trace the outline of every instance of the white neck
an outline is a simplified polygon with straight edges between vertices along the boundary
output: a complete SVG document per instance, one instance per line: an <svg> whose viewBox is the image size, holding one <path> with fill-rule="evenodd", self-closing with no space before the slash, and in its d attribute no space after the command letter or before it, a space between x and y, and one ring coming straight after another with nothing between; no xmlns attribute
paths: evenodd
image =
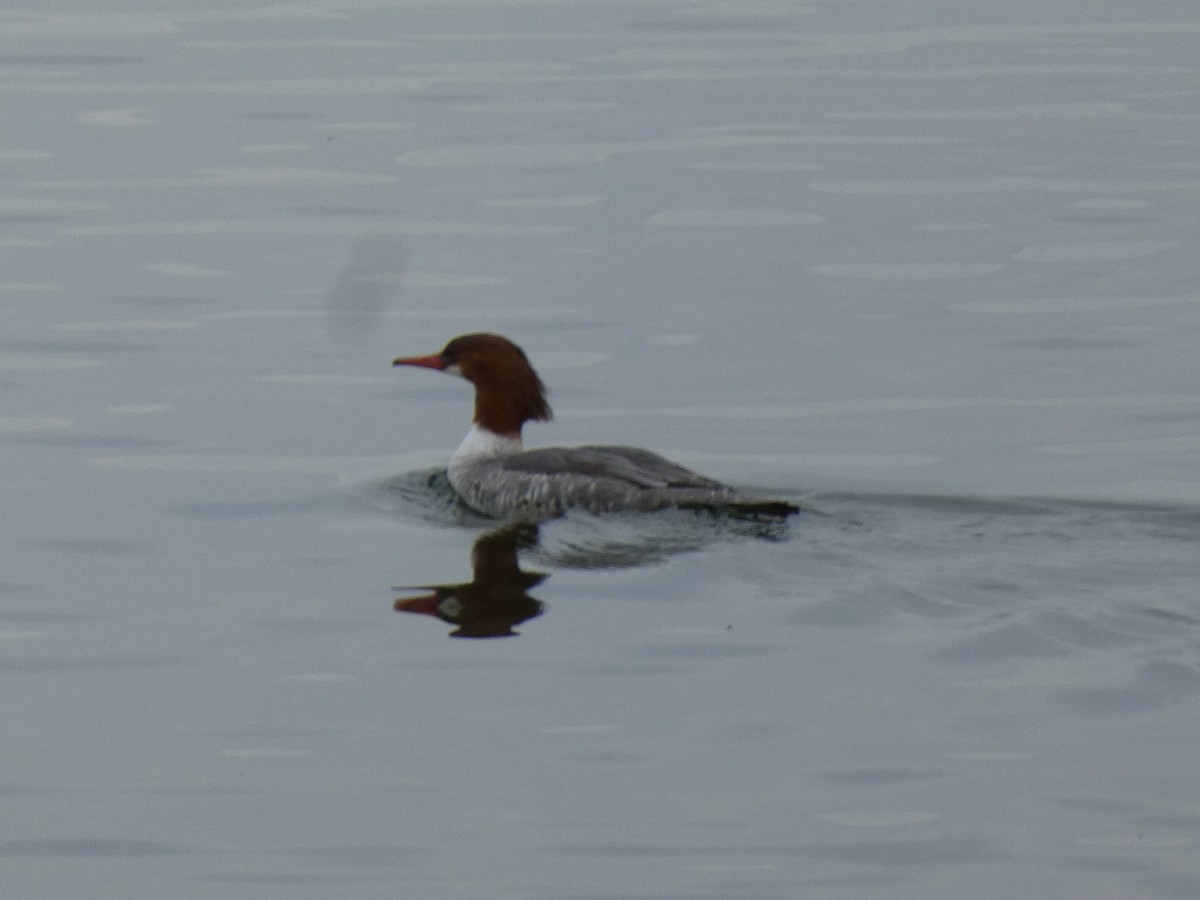
<svg viewBox="0 0 1200 900"><path fill-rule="evenodd" d="M522 442L519 436L503 436L481 427L477 424L473 424L462 442L452 456L451 465L483 459L509 455L520 452L523 448Z"/></svg>

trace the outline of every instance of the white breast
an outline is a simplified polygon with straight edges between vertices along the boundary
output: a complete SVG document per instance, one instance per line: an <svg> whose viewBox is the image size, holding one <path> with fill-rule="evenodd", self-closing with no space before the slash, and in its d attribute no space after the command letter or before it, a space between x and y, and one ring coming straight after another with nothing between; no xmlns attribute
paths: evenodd
<svg viewBox="0 0 1200 900"><path fill-rule="evenodd" d="M520 437L502 436L473 424L464 439L451 457L448 468L448 479L457 492L478 508L478 498L481 486L478 482L479 476L479 463L520 452L523 448Z"/></svg>

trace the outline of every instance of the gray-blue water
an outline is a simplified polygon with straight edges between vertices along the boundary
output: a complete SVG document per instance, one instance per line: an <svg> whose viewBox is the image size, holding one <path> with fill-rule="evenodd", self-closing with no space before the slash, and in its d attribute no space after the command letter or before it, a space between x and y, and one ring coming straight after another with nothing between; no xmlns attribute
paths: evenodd
<svg viewBox="0 0 1200 900"><path fill-rule="evenodd" d="M0 888L5 897L355 898L1190 898L1200 896L1200 264L1200 20L1188 3L568 1L123 4L118 10L60 1L0 11L0 478ZM467 426L470 391L459 381L388 366L393 355L436 352L455 333L495 329L522 343L551 388L557 421L527 429L529 443L617 442L647 446L729 481L815 506L785 525L676 514L603 520L575 517L509 536L456 509L436 472ZM396 612L440 585L445 606ZM509 632L503 640L448 639L448 634Z"/></svg>

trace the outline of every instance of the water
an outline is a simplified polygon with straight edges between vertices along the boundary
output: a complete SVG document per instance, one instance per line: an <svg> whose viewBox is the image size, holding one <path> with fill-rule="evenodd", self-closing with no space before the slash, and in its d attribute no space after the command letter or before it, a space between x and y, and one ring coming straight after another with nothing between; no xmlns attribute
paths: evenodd
<svg viewBox="0 0 1200 900"><path fill-rule="evenodd" d="M1197 386L1197 18L1171 4L573 3L131 4L116 12L69 4L0 15L0 253L1 465L6 501L0 593L1 885L6 896L702 898L883 897L1197 897L1196 713L1200 689L1200 396ZM486 327L518 340L551 386L557 421L529 431L530 442L622 441L651 447L732 482L814 506L786 524L683 515L563 520L508 537L456 507L436 473L466 427L467 388L431 373L390 371L393 355L435 352L454 334ZM449 585L443 619L393 608ZM507 639L447 639L466 622Z"/></svg>

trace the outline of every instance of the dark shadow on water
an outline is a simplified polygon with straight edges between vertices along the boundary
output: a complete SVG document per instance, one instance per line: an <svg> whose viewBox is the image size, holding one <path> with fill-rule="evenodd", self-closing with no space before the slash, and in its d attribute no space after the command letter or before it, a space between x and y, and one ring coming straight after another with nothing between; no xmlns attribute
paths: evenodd
<svg viewBox="0 0 1200 900"><path fill-rule="evenodd" d="M517 547L537 541L537 527L530 525L514 525L481 535L476 539L471 553L472 581L460 583L401 587L396 590L422 590L430 593L397 599L394 604L395 611L430 615L456 626L450 637L486 638L515 636L515 625L541 615L545 606L527 592L549 577L546 573L520 570Z"/></svg>

